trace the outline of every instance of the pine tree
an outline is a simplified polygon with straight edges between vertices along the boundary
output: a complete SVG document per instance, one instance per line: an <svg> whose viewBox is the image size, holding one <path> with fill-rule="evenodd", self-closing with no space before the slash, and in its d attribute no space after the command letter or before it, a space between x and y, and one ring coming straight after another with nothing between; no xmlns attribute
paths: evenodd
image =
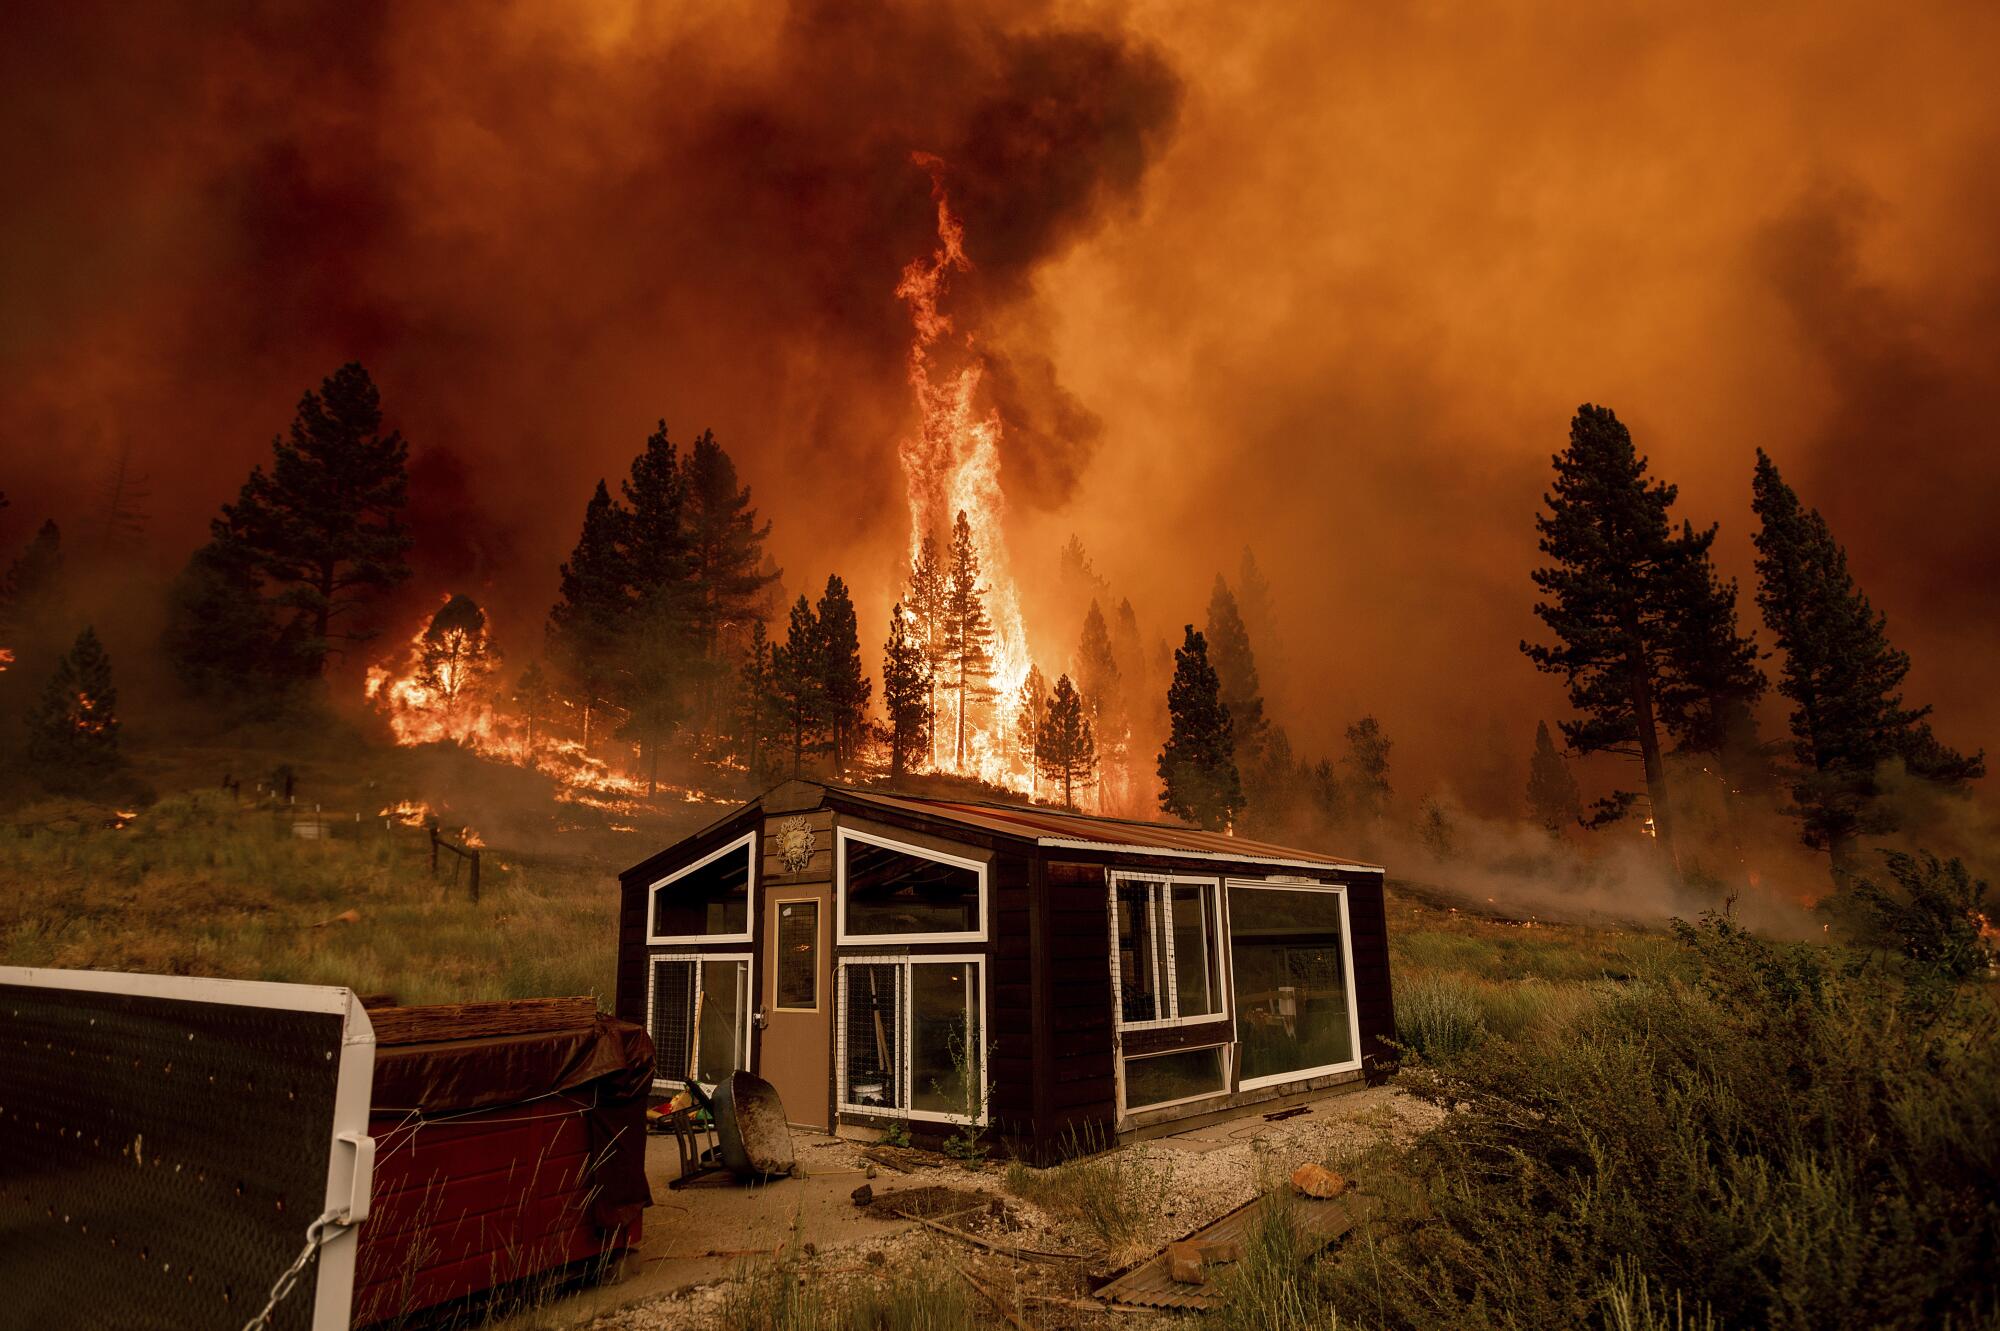
<svg viewBox="0 0 2000 1331"><path fill-rule="evenodd" d="M1168 692L1169 735L1157 761L1162 785L1161 808L1212 830L1226 830L1244 802L1235 762L1232 720L1220 697L1220 684L1209 659L1204 635L1187 624L1182 647L1174 651L1174 674Z"/></svg>
<svg viewBox="0 0 2000 1331"><path fill-rule="evenodd" d="M1585 404L1573 418L1568 449L1554 457L1555 482L1544 500L1549 512L1535 516L1540 550L1551 562L1533 572L1534 585L1548 598L1533 608L1556 637L1555 646L1520 644L1539 670L1563 676L1580 719L1560 723L1570 749L1580 753L1607 752L1639 757L1651 799L1653 826L1663 852L1674 863L1673 821L1661 740L1660 689L1670 677L1676 593L1684 589L1686 551L1677 543L1668 515L1676 487L1647 479L1647 461L1637 454L1628 431L1611 410ZM1599 822L1619 816L1633 799L1623 792L1599 803Z"/></svg>
<svg viewBox="0 0 2000 1331"><path fill-rule="evenodd" d="M119 767L117 700L110 663L93 628L87 626L60 660L28 722L27 756L38 780L49 792L61 794L85 794L93 790Z"/></svg>
<svg viewBox="0 0 2000 1331"><path fill-rule="evenodd" d="M64 579L64 560L60 527L52 519L44 521L35 536L0 578L0 632L10 644L33 631L59 601Z"/></svg>
<svg viewBox="0 0 2000 1331"><path fill-rule="evenodd" d="M379 395L365 369L350 362L302 397L287 438L274 439L272 469L254 468L234 504L226 505L213 525L216 536L245 550L257 575L274 590L274 603L298 613L297 652L313 674L321 673L336 642L362 642L373 635L355 621L371 597L391 589L410 574L402 558L412 541L401 519L407 491L407 445L395 430L383 435Z"/></svg>
<svg viewBox="0 0 2000 1331"><path fill-rule="evenodd" d="M967 755L968 707L989 697L992 662L990 650L991 630L983 599L987 589L979 584L980 569L967 514L961 509L954 523L950 566L945 581L945 655L950 684L955 700L954 770L964 772Z"/></svg>
<svg viewBox="0 0 2000 1331"><path fill-rule="evenodd" d="M763 600L780 573L768 565L763 544L770 532L770 522L760 522L748 486L741 486L734 463L708 430L696 439L682 466L683 521L692 587L692 625L699 648L699 674L696 722L705 732L714 730L717 683L726 676L733 649L753 620L760 620Z"/></svg>
<svg viewBox="0 0 2000 1331"><path fill-rule="evenodd" d="M1276 609L1269 586L1251 548L1246 545L1242 551L1235 590L1242 621L1251 641L1255 643L1262 674L1266 679L1283 679Z"/></svg>
<svg viewBox="0 0 2000 1331"><path fill-rule="evenodd" d="M760 785L776 774L777 762L788 728L782 710L775 653L762 620L753 620L745 657L739 669L735 715L736 747L753 782Z"/></svg>
<svg viewBox="0 0 2000 1331"><path fill-rule="evenodd" d="M700 651L694 632L693 558L684 524L685 492L678 454L662 419L632 464L629 478L620 484L627 512L622 525L622 572L629 588L632 611L622 630L615 690L627 716L618 734L639 743L647 771L649 796L657 787L660 750L688 715Z"/></svg>
<svg viewBox="0 0 2000 1331"><path fill-rule="evenodd" d="M910 585L903 604L911 622L912 632L923 654L929 683L926 710L926 733L931 768L938 767L938 690L948 663L948 642L945 573L934 536L926 535L921 542L912 566Z"/></svg>
<svg viewBox="0 0 2000 1331"><path fill-rule="evenodd" d="M415 679L430 694L443 718L446 734L456 741L462 741L465 723L499 663L500 654L489 639L485 613L472 598L458 593L450 597L427 624L418 644Z"/></svg>
<svg viewBox="0 0 2000 1331"><path fill-rule="evenodd" d="M289 642L264 597L252 558L233 541L222 536L197 549L169 589L167 619L160 646L183 689L198 696L227 697L267 702L312 672L311 662L288 657Z"/></svg>
<svg viewBox="0 0 2000 1331"><path fill-rule="evenodd" d="M1768 686L1758 663L1760 653L1752 636L1738 631L1736 581L1719 578L1710 555L1716 527L1700 532L1684 521L1677 540L1679 563L1670 582L1671 613L1665 651L1669 669L1658 694L1659 717L1682 751L1714 755L1721 764L1726 784L1732 788L1756 786L1754 770L1761 750L1756 731L1754 709Z"/></svg>
<svg viewBox="0 0 2000 1331"><path fill-rule="evenodd" d="M795 778L803 773L808 755L819 752L824 746L827 704L824 694L823 646L820 624L809 601L802 593L791 608L786 641L774 650L772 668L774 694L778 700L791 751L791 773Z"/></svg>
<svg viewBox="0 0 2000 1331"><path fill-rule="evenodd" d="M1345 784L1336 765L1330 759L1322 758L1300 773L1306 788L1306 802L1320 829L1329 832L1346 822L1348 812Z"/></svg>
<svg viewBox="0 0 2000 1331"><path fill-rule="evenodd" d="M1762 525L1753 538L1757 549L1758 603L1785 661L1777 689L1795 705L1790 717L1796 766L1791 787L1804 843L1830 853L1837 882L1850 874L1859 836L1894 830L1895 813L1880 800L1879 773L1886 762L1899 758L1913 775L1951 789L1984 775L1983 753L1960 755L1937 740L1927 721L1931 707L1906 708L1901 689L1910 667L1909 657L1889 643L1884 615L1875 611L1848 571L1845 553L1818 512L1803 507L1770 458L1759 449L1753 485L1753 508Z"/></svg>
<svg viewBox="0 0 2000 1331"><path fill-rule="evenodd" d="M1547 723L1538 722L1526 788L1527 803L1531 818L1554 836L1560 836L1564 829L1581 818L1581 798L1577 782L1552 740Z"/></svg>
<svg viewBox="0 0 2000 1331"><path fill-rule="evenodd" d="M854 760L864 733L872 683L863 673L859 648L857 615L845 583L837 576L830 576L816 612L819 626L821 689L834 773L843 774Z"/></svg>
<svg viewBox="0 0 2000 1331"><path fill-rule="evenodd" d="M1236 600L1225 580L1217 575L1208 609L1206 634L1210 656L1220 683L1223 703L1228 708L1234 724L1239 762L1250 753L1261 739L1266 723L1257 668L1248 633Z"/></svg>
<svg viewBox="0 0 2000 1331"><path fill-rule="evenodd" d="M1029 671L1016 695L1015 741L1017 753L1024 761L1030 774L1030 797L1038 794L1041 775L1040 757L1042 729L1048 705L1049 685L1039 667L1031 663Z"/></svg>
<svg viewBox="0 0 2000 1331"><path fill-rule="evenodd" d="M117 455L100 484L97 496L95 530L96 555L100 558L131 555L142 547L148 518L144 503L151 497L150 478L133 468L131 443L128 439L121 441Z"/></svg>
<svg viewBox="0 0 2000 1331"><path fill-rule="evenodd" d="M1092 600L1086 613L1076 656L1076 682L1097 744L1100 775L1100 808L1105 802L1106 787L1113 787L1113 799L1123 799L1128 732L1126 689L1108 627L1097 600Z"/></svg>
<svg viewBox="0 0 2000 1331"><path fill-rule="evenodd" d="M892 609L889 631L883 650L883 703L887 718L891 778L901 778L910 768L914 757L928 745L933 687L930 664L902 603Z"/></svg>
<svg viewBox="0 0 2000 1331"><path fill-rule="evenodd" d="M583 712L583 743L587 752L591 746L593 714L612 696L623 637L634 605L625 566L624 526L628 515L611 497L601 478L585 510L580 537L569 561L559 567L559 599L550 611L547 629L549 659L567 681Z"/></svg>
<svg viewBox="0 0 2000 1331"><path fill-rule="evenodd" d="M1060 676L1050 693L1037 735L1036 764L1040 779L1060 788L1063 808L1077 808L1075 793L1077 785L1089 785L1096 770L1096 755L1093 728L1086 714L1082 699L1068 675Z"/></svg>
<svg viewBox="0 0 2000 1331"><path fill-rule="evenodd" d="M1347 773L1348 802L1355 815L1372 827L1380 823L1393 792L1389 780L1389 754L1393 745L1372 715L1367 715L1345 729L1348 751L1343 760Z"/></svg>

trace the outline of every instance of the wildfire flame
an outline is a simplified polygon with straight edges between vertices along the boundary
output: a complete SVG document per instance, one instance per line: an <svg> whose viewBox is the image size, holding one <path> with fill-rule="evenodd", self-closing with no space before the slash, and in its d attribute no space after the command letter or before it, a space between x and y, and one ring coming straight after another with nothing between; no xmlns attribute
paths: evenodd
<svg viewBox="0 0 2000 1331"><path fill-rule="evenodd" d="M909 308L914 334L908 355L908 376L919 410L921 427L899 447L910 509L910 560L913 565L926 538L942 538L959 512L967 513L991 622L992 699L966 708L967 748L965 772L997 785L1028 791L1033 776L1010 740L1018 707L1016 696L1032 665L1002 529L1005 507L1000 471L1002 425L997 409L980 407L979 393L984 374L971 332L957 336L952 317L941 307L953 274L974 269L964 250L964 225L953 211L943 180L944 161L929 153L915 153L912 160L929 171L937 214L937 248L905 266L895 293ZM955 732L957 700L940 689L935 734Z"/></svg>

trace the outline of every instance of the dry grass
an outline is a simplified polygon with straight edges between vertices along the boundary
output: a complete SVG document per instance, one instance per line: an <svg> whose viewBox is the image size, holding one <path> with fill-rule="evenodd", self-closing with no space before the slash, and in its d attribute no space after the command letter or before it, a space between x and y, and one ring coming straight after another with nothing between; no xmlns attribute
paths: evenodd
<svg viewBox="0 0 2000 1331"><path fill-rule="evenodd" d="M1062 1164L1038 1170L1018 1160L1008 1166L1006 1188L1104 1252L1109 1266L1117 1267L1143 1254L1152 1224L1165 1206L1173 1185L1171 1161L1143 1149L1128 1148L1105 1150L1100 1142L1077 1140L1064 1152L1075 1157Z"/></svg>
<svg viewBox="0 0 2000 1331"><path fill-rule="evenodd" d="M611 998L616 920L615 863L487 851L481 902L474 906L447 871L431 878L425 835L415 828L385 829L380 819L336 826L336 838L311 842L292 837L289 818L273 809L240 811L218 794L165 799L121 831L88 821L0 834L0 962L339 984L419 1002L579 993Z"/></svg>

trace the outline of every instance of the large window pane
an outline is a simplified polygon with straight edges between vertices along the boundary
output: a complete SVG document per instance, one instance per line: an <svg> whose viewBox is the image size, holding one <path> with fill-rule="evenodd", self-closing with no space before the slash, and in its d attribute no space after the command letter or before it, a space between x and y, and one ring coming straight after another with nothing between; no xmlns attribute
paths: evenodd
<svg viewBox="0 0 2000 1331"><path fill-rule="evenodd" d="M1214 1047L1124 1060L1126 1104L1128 1110L1218 1093L1225 1089L1220 1051Z"/></svg>
<svg viewBox="0 0 2000 1331"><path fill-rule="evenodd" d="M692 937L713 935L740 936L747 933L751 846L746 844L654 890L654 924L656 936L667 938Z"/></svg>
<svg viewBox="0 0 2000 1331"><path fill-rule="evenodd" d="M846 881L846 932L850 935L878 935L972 933L979 930L979 874L972 868L940 862L850 838L843 839Z"/></svg>
<svg viewBox="0 0 2000 1331"><path fill-rule="evenodd" d="M978 1024L978 962L921 963L913 960L909 970L910 998L910 1099L913 1110L978 1118L983 1111L981 1100L981 1037Z"/></svg>
<svg viewBox="0 0 2000 1331"><path fill-rule="evenodd" d="M716 1084L737 1069L748 1067L744 1045L748 991L748 965L742 960L702 961L696 1077L703 1084Z"/></svg>
<svg viewBox="0 0 2000 1331"><path fill-rule="evenodd" d="M1156 884L1142 881L1119 881L1115 897L1121 1014L1126 1022L1149 1021L1165 1015L1158 998L1159 952L1151 908Z"/></svg>
<svg viewBox="0 0 2000 1331"><path fill-rule="evenodd" d="M655 1045L655 1076L662 1080L681 1082L689 1077L691 1069L693 1024L697 962L676 959L653 961L653 987L649 1029Z"/></svg>
<svg viewBox="0 0 2000 1331"><path fill-rule="evenodd" d="M1244 1081L1350 1062L1353 1058L1340 930L1340 896L1334 892L1232 888L1230 895L1230 937L1238 1037L1242 1047L1241 1076Z"/></svg>
<svg viewBox="0 0 2000 1331"><path fill-rule="evenodd" d="M1179 1016L1183 1019L1218 1014L1222 1011L1216 943L1213 933L1213 886L1176 884L1171 889L1174 969Z"/></svg>
<svg viewBox="0 0 2000 1331"><path fill-rule="evenodd" d="M843 1019L845 1103L869 1109L896 1109L902 1107L899 1049L901 1018L900 984L903 968L895 964L851 964L844 967Z"/></svg>

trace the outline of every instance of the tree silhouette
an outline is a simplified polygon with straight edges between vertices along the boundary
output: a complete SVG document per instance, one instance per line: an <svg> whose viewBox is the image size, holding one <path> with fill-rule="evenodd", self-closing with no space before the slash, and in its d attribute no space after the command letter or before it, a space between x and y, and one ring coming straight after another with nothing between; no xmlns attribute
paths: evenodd
<svg viewBox="0 0 2000 1331"><path fill-rule="evenodd" d="M806 757L823 749L827 703L825 695L821 625L809 601L802 593L791 608L786 641L774 650L772 669L774 690L790 740L792 776L797 777L804 771Z"/></svg>
<svg viewBox="0 0 2000 1331"><path fill-rule="evenodd" d="M463 741L465 721L499 663L499 653L489 640L485 613L472 598L456 593L435 613L420 637L414 679L430 694L442 718L446 734L455 741Z"/></svg>
<svg viewBox="0 0 2000 1331"><path fill-rule="evenodd" d="M1346 769L1349 806L1354 814L1371 826L1380 824L1393 791L1389 781L1389 753L1393 745L1372 715L1367 715L1345 729L1348 751L1343 760Z"/></svg>
<svg viewBox="0 0 2000 1331"><path fill-rule="evenodd" d="M350 362L303 395L287 437L274 439L271 471L258 466L212 526L216 537L240 548L259 577L273 590L274 604L297 613L296 652L312 674L321 673L336 642L363 642L373 634L355 621L370 599L395 586L410 574L402 558L412 541L401 519L407 492L407 445L395 430L384 435L378 391L361 365Z"/></svg>
<svg viewBox="0 0 2000 1331"><path fill-rule="evenodd" d="M868 702L872 691L871 681L863 674L858 641L858 619L844 580L830 575L817 608L821 693L834 773L843 774L855 757L865 728Z"/></svg>
<svg viewBox="0 0 2000 1331"><path fill-rule="evenodd" d="M954 771L964 771L967 753L967 712L970 704L990 696L989 682L992 674L991 629L984 605L985 588L979 583L980 569L967 514L962 509L956 516L944 596L946 665L955 699Z"/></svg>
<svg viewBox="0 0 2000 1331"><path fill-rule="evenodd" d="M1684 591L1687 551L1677 542L1668 515L1676 487L1647 478L1647 461L1635 451L1629 432L1610 409L1585 404L1572 420L1568 448L1554 457L1555 480L1544 500L1549 512L1535 516L1541 551L1550 561L1531 575L1545 598L1533 608L1555 636L1554 645L1520 645L1539 670L1563 676L1580 719L1560 723L1568 745L1578 753L1607 752L1639 757L1651 799L1654 828L1663 852L1674 861L1673 823L1661 740L1660 691L1670 675L1676 592ZM1633 797L1622 793L1599 805L1602 820L1621 815Z"/></svg>
<svg viewBox="0 0 2000 1331"><path fill-rule="evenodd" d="M683 464L682 513L690 580L692 629L698 645L697 723L705 730L713 729L717 683L728 674L731 644L747 634L752 620L761 621L766 595L781 575L767 561L763 544L770 531L769 521L760 522L748 487L740 485L734 462L706 429L695 441Z"/></svg>
<svg viewBox="0 0 2000 1331"><path fill-rule="evenodd" d="M939 738L936 722L938 689L948 665L948 645L945 571L934 536L925 535L912 564L910 583L903 605L910 619L911 631L924 657L928 680L925 729L931 767L938 766L936 748Z"/></svg>
<svg viewBox="0 0 2000 1331"><path fill-rule="evenodd" d="M119 767L117 699L109 660L92 626L83 629L70 651L61 657L28 721L27 756L37 779L49 792L61 794L89 794Z"/></svg>
<svg viewBox="0 0 2000 1331"><path fill-rule="evenodd" d="M1527 804L1532 818L1554 836L1581 818L1581 800L1578 784L1552 739L1546 721L1538 721L1526 789Z"/></svg>
<svg viewBox="0 0 2000 1331"><path fill-rule="evenodd" d="M901 777L910 768L912 759L928 745L933 688L930 663L904 606L899 602L891 611L889 634L883 649L883 703L886 714L892 778Z"/></svg>
<svg viewBox="0 0 2000 1331"><path fill-rule="evenodd" d="M1045 722L1049 695L1049 683L1038 667L1031 662L1028 674L1017 692L1015 700L1016 715L1014 739L1017 753L1024 761L1029 772L1031 797L1038 794L1041 777L1040 755L1042 730Z"/></svg>
<svg viewBox="0 0 2000 1331"><path fill-rule="evenodd" d="M1174 651L1175 671L1168 692L1169 735L1158 759L1161 808L1212 830L1225 830L1244 802L1235 761L1232 721L1220 698L1219 680L1209 660L1204 635L1187 624L1183 646Z"/></svg>
<svg viewBox="0 0 2000 1331"><path fill-rule="evenodd" d="M1984 775L1983 752L1962 755L1938 742L1927 721L1930 706L1906 707L1902 690L1911 660L1888 641L1885 616L1875 610L1848 572L1845 552L1818 511L1805 508L1769 457L1759 449L1753 483L1753 509L1762 524L1755 536L1760 609L1785 660L1778 691L1795 705L1790 717L1795 765L1791 779L1794 808L1805 844L1829 852L1837 882L1850 874L1858 837L1895 829L1896 812L1881 800L1880 771L1892 759L1900 759L1911 774L1950 789Z"/></svg>
<svg viewBox="0 0 2000 1331"><path fill-rule="evenodd" d="M599 706L611 697L617 673L622 638L633 603L626 572L623 533L625 513L611 498L607 485L601 478L585 510L581 533L569 560L559 567L559 596L548 617L547 643L550 660L571 686L583 713L583 742L586 752L591 747L593 717Z"/></svg>
<svg viewBox="0 0 2000 1331"><path fill-rule="evenodd" d="M1063 808L1076 809L1075 789L1079 784L1088 785L1096 771L1096 752L1092 726L1088 718L1080 695L1067 674L1062 674L1049 694L1043 719L1037 733L1036 764L1040 778L1060 788Z"/></svg>

